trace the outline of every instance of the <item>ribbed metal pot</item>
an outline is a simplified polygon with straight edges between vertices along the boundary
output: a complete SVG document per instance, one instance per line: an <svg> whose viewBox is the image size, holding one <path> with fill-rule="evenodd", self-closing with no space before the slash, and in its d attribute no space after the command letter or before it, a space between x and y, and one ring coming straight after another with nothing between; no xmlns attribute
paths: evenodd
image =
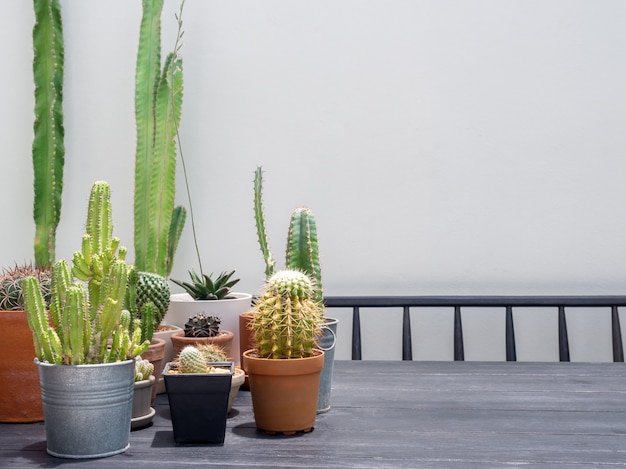
<svg viewBox="0 0 626 469"><path fill-rule="evenodd" d="M319 348L324 351L324 367L321 373L320 380L320 385L318 397L317 413L323 413L329 411L331 407L330 401L335 350L338 320L333 318L324 318L323 329L323 333L319 340Z"/></svg>
<svg viewBox="0 0 626 469"><path fill-rule="evenodd" d="M47 444L47 452L53 456L67 458L96 458L109 456L126 451L129 445L130 425L132 410L134 374L134 360L129 360L119 363L71 366L43 363L35 359L39 371Z"/></svg>

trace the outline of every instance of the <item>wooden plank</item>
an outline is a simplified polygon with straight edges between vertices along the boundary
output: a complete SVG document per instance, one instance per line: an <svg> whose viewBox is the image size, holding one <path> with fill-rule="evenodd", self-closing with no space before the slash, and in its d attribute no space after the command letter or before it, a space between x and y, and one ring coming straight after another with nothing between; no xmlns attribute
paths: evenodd
<svg viewBox="0 0 626 469"><path fill-rule="evenodd" d="M319 415L314 432L289 437L264 435L255 428L249 392L241 391L234 405L235 413L229 420L225 444L221 446L178 446L174 444L166 395L157 396L157 415L151 427L131 433L131 448L125 453L107 459L71 462L74 468L165 468L207 465L234 467L381 468L487 468L519 465L525 467L623 467L626 460L626 374L622 364L467 362L402 362L338 361L335 365L331 412ZM0 467L16 468L59 465L65 462L45 454L44 424L0 424Z"/></svg>

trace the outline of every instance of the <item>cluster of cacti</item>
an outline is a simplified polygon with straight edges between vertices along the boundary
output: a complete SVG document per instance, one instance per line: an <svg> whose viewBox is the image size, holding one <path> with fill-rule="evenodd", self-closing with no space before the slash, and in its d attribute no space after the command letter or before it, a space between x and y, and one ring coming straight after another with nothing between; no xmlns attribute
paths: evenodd
<svg viewBox="0 0 626 469"><path fill-rule="evenodd" d="M226 298L233 286L240 281L238 279L230 280L235 271L228 272L222 272L214 281L211 274L204 274L198 275L193 271L188 271L193 282L189 283L171 279L176 284L184 288L187 293L193 298L197 300L218 300Z"/></svg>
<svg viewBox="0 0 626 469"><path fill-rule="evenodd" d="M323 307L314 298L315 290L313 281L303 272L291 270L285 270L274 273L266 282L261 295L254 305L257 313L253 315L250 327L254 333L257 351L261 357L277 359L300 358L312 356L317 345L318 338L321 333L321 326L323 319Z"/></svg>
<svg viewBox="0 0 626 469"><path fill-rule="evenodd" d="M190 317L184 326L184 337L214 337L220 335L220 327L221 319L215 316L209 316L201 313Z"/></svg>
<svg viewBox="0 0 626 469"><path fill-rule="evenodd" d="M174 50L167 57L161 71L161 14L164 0L142 0L143 9L136 66L135 108L137 133L134 210L135 229L134 234L135 264L139 270L166 276L171 272L174 254L185 222L186 212L183 207L174 207L176 156L175 140L181 115L183 83L182 60L179 54L182 21L178 15L179 30Z"/></svg>
<svg viewBox="0 0 626 469"><path fill-rule="evenodd" d="M184 374L191 373L207 373L207 362L203 353L194 346L186 346L179 354L178 358L179 366L179 371Z"/></svg>
<svg viewBox="0 0 626 469"><path fill-rule="evenodd" d="M303 271L314 281L314 299L321 303L323 299L323 292L316 223L312 211L305 207L299 207L292 212L289 226L286 249L285 264L285 269ZM266 279L276 272L276 265L269 248L262 199L262 168L258 167L255 172L254 187L254 208L256 225L259 244L264 258Z"/></svg>
<svg viewBox="0 0 626 469"><path fill-rule="evenodd" d="M154 366L149 360L145 359L137 359L135 363L135 382L143 381L149 379L150 375L152 375L154 371Z"/></svg>
<svg viewBox="0 0 626 469"><path fill-rule="evenodd" d="M23 280L29 276L34 276L38 279L45 303L49 304L50 300L51 276L50 269L39 268L31 264L22 266L16 265L11 268L5 268L0 275L0 310L24 310Z"/></svg>
<svg viewBox="0 0 626 469"><path fill-rule="evenodd" d="M35 108L34 137L32 147L32 155L34 174L34 208L33 213L35 225L34 254L36 265L49 267L55 261L55 243L56 231L60 218L63 178L64 156L65 152L64 143L63 112L62 108L64 57L63 32L59 0L34 0L35 22L32 35L34 52L33 73L35 88Z"/></svg>
<svg viewBox="0 0 626 469"><path fill-rule="evenodd" d="M112 212L110 202L110 188L106 182L95 182L91 190L85 234L82 239L81 250L74 254L72 268L63 260L54 264L52 271L51 298L48 316L37 279L31 276L24 280L25 307L38 358L49 363L75 365L89 363L108 363L127 359L143 353L149 345L149 341L141 341L141 331L138 320L133 320L129 311L123 308L126 293L129 267L125 262L126 249L119 246L119 239L113 237Z"/></svg>

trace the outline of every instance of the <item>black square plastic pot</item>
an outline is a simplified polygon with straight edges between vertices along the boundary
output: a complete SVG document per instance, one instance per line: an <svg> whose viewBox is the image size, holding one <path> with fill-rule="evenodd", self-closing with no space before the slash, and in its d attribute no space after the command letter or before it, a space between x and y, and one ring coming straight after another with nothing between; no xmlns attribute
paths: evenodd
<svg viewBox="0 0 626 469"><path fill-rule="evenodd" d="M171 363L166 364L163 375L169 403L175 443L180 444L223 444L225 439L228 400L234 368L234 363L229 362L225 363L215 363L214 366L230 368L230 374L168 374Z"/></svg>

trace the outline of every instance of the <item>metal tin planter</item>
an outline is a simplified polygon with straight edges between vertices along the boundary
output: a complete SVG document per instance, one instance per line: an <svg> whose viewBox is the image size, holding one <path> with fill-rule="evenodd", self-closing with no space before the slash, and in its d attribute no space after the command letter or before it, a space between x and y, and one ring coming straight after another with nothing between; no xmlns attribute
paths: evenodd
<svg viewBox="0 0 626 469"><path fill-rule="evenodd" d="M129 446L130 428L132 409L134 373L134 360L115 363L73 366L44 363L34 359L39 371L47 442L47 452L53 456L67 458L95 458L111 456L126 451Z"/></svg>
<svg viewBox="0 0 626 469"><path fill-rule="evenodd" d="M226 374L169 374L171 363L167 364L163 372L169 403L175 443L180 444L224 444L227 417L228 413L228 403L234 369L234 363L229 362L225 363L215 363L214 366L230 368L230 373Z"/></svg>
<svg viewBox="0 0 626 469"><path fill-rule="evenodd" d="M324 366L321 373L320 380L320 387L318 396L317 413L323 413L331 410L330 401L332 382L332 377L334 365L334 360L338 320L333 318L325 318L323 326L323 333L319 341L319 348L324 351Z"/></svg>

